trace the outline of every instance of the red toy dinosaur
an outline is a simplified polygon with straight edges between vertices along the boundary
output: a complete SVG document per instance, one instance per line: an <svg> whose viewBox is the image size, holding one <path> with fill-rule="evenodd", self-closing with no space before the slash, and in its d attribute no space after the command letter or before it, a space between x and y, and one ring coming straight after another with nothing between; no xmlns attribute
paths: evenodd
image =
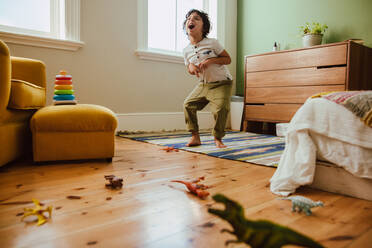
<svg viewBox="0 0 372 248"><path fill-rule="evenodd" d="M169 152L173 151L177 152L180 151L176 148L174 148L174 146L169 147L167 146L163 148L160 149L167 151L165 152Z"/></svg>
<svg viewBox="0 0 372 248"><path fill-rule="evenodd" d="M184 181L178 180L173 180L170 182L175 182L184 184L191 193L197 196L202 199L206 198L209 194L210 193L204 190L208 188L209 187L203 184L199 184L200 180L204 180L204 175L203 177L199 177L198 179L191 182Z"/></svg>

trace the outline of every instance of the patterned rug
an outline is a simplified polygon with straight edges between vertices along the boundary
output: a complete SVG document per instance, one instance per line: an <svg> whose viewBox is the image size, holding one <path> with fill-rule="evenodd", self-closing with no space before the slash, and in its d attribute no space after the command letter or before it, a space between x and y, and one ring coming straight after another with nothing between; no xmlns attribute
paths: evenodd
<svg viewBox="0 0 372 248"><path fill-rule="evenodd" d="M202 145L194 147L185 147L191 136L190 133L183 132L175 133L147 134L125 134L118 132L118 136L135 140L163 146L173 147L182 150L204 154L215 157L252 163L262 165L276 167L278 165L280 158L285 146L284 138L275 136L245 132L234 131L227 132L223 140L223 141L227 148L216 148L213 137L210 132L201 132L200 134Z"/></svg>

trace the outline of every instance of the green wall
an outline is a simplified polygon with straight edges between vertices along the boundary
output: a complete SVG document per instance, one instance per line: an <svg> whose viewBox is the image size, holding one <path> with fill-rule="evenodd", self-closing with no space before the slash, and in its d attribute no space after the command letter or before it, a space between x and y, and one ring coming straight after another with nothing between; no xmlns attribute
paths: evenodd
<svg viewBox="0 0 372 248"><path fill-rule="evenodd" d="M298 48L302 47L301 36L299 31L299 27L307 22L319 22L322 24L328 24L328 28L323 38L323 43L330 43L342 41L352 38L364 39L366 46L372 47L372 0L238 0L237 53L237 88L236 95L244 95L244 56L247 55L268 52L272 51L272 48L275 41L280 43L280 50Z"/></svg>

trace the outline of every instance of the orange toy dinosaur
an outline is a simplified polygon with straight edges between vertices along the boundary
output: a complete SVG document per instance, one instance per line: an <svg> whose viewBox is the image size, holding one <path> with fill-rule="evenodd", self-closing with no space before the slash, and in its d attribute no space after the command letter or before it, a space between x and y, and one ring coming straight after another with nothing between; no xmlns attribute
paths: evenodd
<svg viewBox="0 0 372 248"><path fill-rule="evenodd" d="M167 151L165 152L169 152L173 151L177 152L180 151L176 148L174 148L174 146L169 147L167 146L163 148L160 149Z"/></svg>
<svg viewBox="0 0 372 248"><path fill-rule="evenodd" d="M202 199L205 199L209 194L210 193L204 190L208 188L208 186L198 183L202 180L204 180L204 175L203 177L199 177L198 179L191 182L184 181L180 180L173 180L170 182L175 182L184 184L191 193L197 196Z"/></svg>

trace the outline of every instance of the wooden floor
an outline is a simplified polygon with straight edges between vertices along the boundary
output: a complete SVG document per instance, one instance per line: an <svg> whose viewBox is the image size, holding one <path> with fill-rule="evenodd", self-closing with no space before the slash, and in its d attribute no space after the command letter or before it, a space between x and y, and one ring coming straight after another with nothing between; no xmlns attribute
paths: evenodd
<svg viewBox="0 0 372 248"><path fill-rule="evenodd" d="M314 208L312 216L291 212L291 202L278 200L268 189L268 181L274 172L274 168L254 165L247 163L221 159L184 151L174 152L166 152L158 146L116 137L116 153L112 163L101 161L88 161L77 163L54 163L35 165L30 162L14 163L0 168L0 247L170 247L175 248L182 247L225 247L224 242L234 237L227 233L220 234L221 228L229 228L228 224L207 213L208 206L217 206L210 197L205 200L201 200L188 193L183 185L169 182L173 179L182 179L191 180L205 175L205 184L213 187L208 190L212 195L219 192L239 201L245 208L246 217L250 219L267 219L290 227L313 238L327 247L348 247L353 248L372 247L372 202L305 188L300 190L299 194L325 203L324 208ZM33 206L29 201L33 198L38 199L47 206L53 206L52 219L42 226L36 226L34 222L21 222L23 208ZM124 178L124 189L114 191L106 188L104 175L113 174ZM67 199L66 196L80 196L82 199ZM242 243L228 247L247 247Z"/></svg>

